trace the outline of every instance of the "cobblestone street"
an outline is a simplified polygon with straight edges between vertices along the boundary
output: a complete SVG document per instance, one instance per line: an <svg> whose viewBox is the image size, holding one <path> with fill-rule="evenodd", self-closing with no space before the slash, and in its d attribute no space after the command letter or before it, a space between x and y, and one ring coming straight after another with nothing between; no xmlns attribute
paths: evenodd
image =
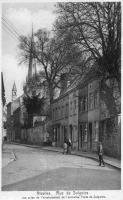
<svg viewBox="0 0 123 200"><path fill-rule="evenodd" d="M18 145L7 145L6 143L5 149L13 152L16 156L16 161L14 161L2 168L2 191L24 191L47 190L104 190L116 190L120 189L121 185L120 177L121 177L120 171L108 166L104 167L99 167L97 162L91 159L81 157L73 155L63 155L62 153L46 151L34 148L25 147Z"/></svg>

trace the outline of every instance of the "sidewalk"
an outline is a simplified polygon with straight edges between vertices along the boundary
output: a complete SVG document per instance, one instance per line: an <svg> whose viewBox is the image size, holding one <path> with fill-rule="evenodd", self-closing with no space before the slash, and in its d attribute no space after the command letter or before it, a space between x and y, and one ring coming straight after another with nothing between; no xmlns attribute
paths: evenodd
<svg viewBox="0 0 123 200"><path fill-rule="evenodd" d="M58 147L46 146L47 147L36 145L22 144L18 143L10 143L12 144L16 144L25 146L33 148L39 148L43 150L51 151L56 152L63 153L63 148ZM121 170L121 160L114 158L104 155L104 159L105 163L106 164L113 167L118 169ZM88 152L76 151L72 151L71 154L73 155L85 157L92 159L98 162L98 155L96 153Z"/></svg>
<svg viewBox="0 0 123 200"><path fill-rule="evenodd" d="M107 156L104 155L104 158L105 164L109 165L118 169L121 169L121 161L115 158L114 158ZM73 155L85 157L90 158L97 161L98 163L98 155L96 153L88 152L74 151L72 151L71 154ZM58 147L43 147L42 149L46 150L59 152L62 153L63 151L63 149Z"/></svg>

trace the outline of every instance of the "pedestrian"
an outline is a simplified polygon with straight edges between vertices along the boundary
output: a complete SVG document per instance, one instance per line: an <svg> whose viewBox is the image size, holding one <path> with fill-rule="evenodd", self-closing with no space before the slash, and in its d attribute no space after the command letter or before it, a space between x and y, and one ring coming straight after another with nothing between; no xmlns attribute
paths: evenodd
<svg viewBox="0 0 123 200"><path fill-rule="evenodd" d="M63 150L63 154L67 154L67 145L66 141L64 141Z"/></svg>
<svg viewBox="0 0 123 200"><path fill-rule="evenodd" d="M105 164L103 158L103 146L101 142L99 142L98 151L99 161L99 165L100 167L102 163L104 165L102 165L104 168Z"/></svg>
<svg viewBox="0 0 123 200"><path fill-rule="evenodd" d="M67 144L67 153L70 154L71 154L72 143L70 139L68 139Z"/></svg>

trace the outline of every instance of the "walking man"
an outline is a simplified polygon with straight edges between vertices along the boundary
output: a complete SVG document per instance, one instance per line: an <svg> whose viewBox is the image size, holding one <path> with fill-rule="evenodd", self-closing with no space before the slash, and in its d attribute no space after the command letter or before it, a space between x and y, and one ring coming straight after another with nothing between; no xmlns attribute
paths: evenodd
<svg viewBox="0 0 123 200"><path fill-rule="evenodd" d="M103 158L103 147L101 142L99 142L98 151L99 161L99 165L100 167L102 163L104 165L102 165L104 168L105 164Z"/></svg>

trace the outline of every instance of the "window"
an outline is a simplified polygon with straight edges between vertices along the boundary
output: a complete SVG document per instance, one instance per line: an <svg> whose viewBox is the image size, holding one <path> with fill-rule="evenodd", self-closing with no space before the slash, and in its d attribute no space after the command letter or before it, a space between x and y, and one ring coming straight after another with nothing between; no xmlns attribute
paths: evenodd
<svg viewBox="0 0 123 200"><path fill-rule="evenodd" d="M65 107L63 105L62 109L63 109L62 113L63 111L63 119L65 115L65 108L64 110Z"/></svg>
<svg viewBox="0 0 123 200"><path fill-rule="evenodd" d="M63 105L61 108L61 119L63 116Z"/></svg>
<svg viewBox="0 0 123 200"><path fill-rule="evenodd" d="M89 84L89 89L93 88L92 87L92 84Z"/></svg>
<svg viewBox="0 0 123 200"><path fill-rule="evenodd" d="M99 106L99 93L97 92L95 92L94 99L94 106L95 108Z"/></svg>
<svg viewBox="0 0 123 200"><path fill-rule="evenodd" d="M99 123L100 122L96 121L94 123L94 136L95 142L97 142L99 137Z"/></svg>
<svg viewBox="0 0 123 200"><path fill-rule="evenodd" d="M121 115L118 115L118 125L121 124Z"/></svg>
<svg viewBox="0 0 123 200"><path fill-rule="evenodd" d="M94 107L94 95L95 94L91 93L89 95L89 109L93 109Z"/></svg>
<svg viewBox="0 0 123 200"><path fill-rule="evenodd" d="M56 109L54 109L54 121L56 118Z"/></svg>
<svg viewBox="0 0 123 200"><path fill-rule="evenodd" d="M76 110L76 100L74 100L74 114Z"/></svg>
<svg viewBox="0 0 123 200"><path fill-rule="evenodd" d="M66 104L65 115L66 118L68 115L68 104Z"/></svg>
<svg viewBox="0 0 123 200"><path fill-rule="evenodd" d="M61 111L59 106L59 120L61 116Z"/></svg>
<svg viewBox="0 0 123 200"><path fill-rule="evenodd" d="M69 105L67 103L67 117L69 114Z"/></svg>
<svg viewBox="0 0 123 200"><path fill-rule="evenodd" d="M70 102L70 115L72 115L72 102Z"/></svg>
<svg viewBox="0 0 123 200"><path fill-rule="evenodd" d="M88 128L87 130L88 124L86 123L82 123L80 126L80 131L81 137L80 141L81 139L81 148L82 146L82 141L87 142L87 140Z"/></svg>
<svg viewBox="0 0 123 200"><path fill-rule="evenodd" d="M53 108L52 117L54 121L54 110Z"/></svg>
<svg viewBox="0 0 123 200"><path fill-rule="evenodd" d="M55 115L57 120L58 115L57 117L57 107L56 109L56 114Z"/></svg>
<svg viewBox="0 0 123 200"><path fill-rule="evenodd" d="M80 106L79 104L80 111L82 111L83 112L88 110L88 104L87 106L88 101L87 96L83 96L80 100Z"/></svg>
<svg viewBox="0 0 123 200"><path fill-rule="evenodd" d="M79 102L79 107L80 113L82 110L82 102L83 104L82 97Z"/></svg>
<svg viewBox="0 0 123 200"><path fill-rule="evenodd" d="M57 113L57 117L59 120L59 108L58 106Z"/></svg>
<svg viewBox="0 0 123 200"><path fill-rule="evenodd" d="M87 97L86 95L83 99L83 111L87 111L88 110L87 101Z"/></svg>
<svg viewBox="0 0 123 200"><path fill-rule="evenodd" d="M87 123L85 123L84 126L84 142L87 142Z"/></svg>
<svg viewBox="0 0 123 200"><path fill-rule="evenodd" d="M67 81L67 87L71 86L70 85L70 81Z"/></svg>
<svg viewBox="0 0 123 200"><path fill-rule="evenodd" d="M104 101L101 101L101 107L102 109L106 109L106 105Z"/></svg>

